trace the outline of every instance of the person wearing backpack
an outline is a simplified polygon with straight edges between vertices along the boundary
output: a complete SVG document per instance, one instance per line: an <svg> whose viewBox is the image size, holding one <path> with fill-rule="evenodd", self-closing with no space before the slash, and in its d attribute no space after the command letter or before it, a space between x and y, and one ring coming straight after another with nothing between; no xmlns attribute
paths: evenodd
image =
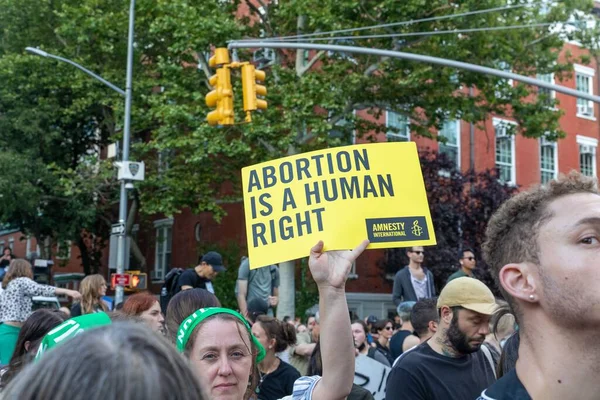
<svg viewBox="0 0 600 400"><path fill-rule="evenodd" d="M218 252L211 251L199 258L198 265L192 269L185 270L181 268L172 268L165 277L165 281L161 289L160 301L163 314L166 315L167 306L171 298L181 291L184 290L199 288L204 289L214 294L214 288L211 281L221 272L226 270L223 264L222 256Z"/></svg>
<svg viewBox="0 0 600 400"><path fill-rule="evenodd" d="M250 270L249 259L244 256L239 268L236 289L236 295L239 309L241 314L248 318L248 304L255 299L259 299L265 301L270 306L267 314L273 316L273 312L272 308L277 306L278 302L279 286L279 273L277 265L272 265Z"/></svg>

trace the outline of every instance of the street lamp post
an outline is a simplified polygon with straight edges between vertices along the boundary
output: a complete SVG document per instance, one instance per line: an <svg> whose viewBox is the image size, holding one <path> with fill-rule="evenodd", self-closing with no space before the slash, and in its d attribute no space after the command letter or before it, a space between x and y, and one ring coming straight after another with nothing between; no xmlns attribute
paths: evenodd
<svg viewBox="0 0 600 400"><path fill-rule="evenodd" d="M133 44L134 34L135 6L135 0L130 1L127 63L126 78L126 87L125 91L114 85L93 72L74 62L65 58L50 54L39 49L27 47L27 51L37 55L58 60L69 64L75 67L114 90L125 97L124 126L122 153L122 169L129 160L132 93L133 53L134 48ZM129 181L125 179L120 179L119 225L124 228L126 224L127 216L127 185ZM121 229L118 234L117 257L117 274L124 274L125 260L125 247L126 229ZM115 305L123 302L124 292L124 287L117 284L115 294Z"/></svg>

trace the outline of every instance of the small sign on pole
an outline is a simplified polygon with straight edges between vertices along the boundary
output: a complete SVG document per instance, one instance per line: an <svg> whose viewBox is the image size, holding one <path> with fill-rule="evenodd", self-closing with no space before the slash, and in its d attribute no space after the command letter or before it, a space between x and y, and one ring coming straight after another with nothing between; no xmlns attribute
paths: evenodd
<svg viewBox="0 0 600 400"><path fill-rule="evenodd" d="M129 274L120 274L115 273L111 274L111 286L113 289L117 286L130 286L131 282L131 275Z"/></svg>
<svg viewBox="0 0 600 400"><path fill-rule="evenodd" d="M116 223L118 224L113 224L111 229L111 233L115 235L121 235L125 233L125 224L123 223Z"/></svg>

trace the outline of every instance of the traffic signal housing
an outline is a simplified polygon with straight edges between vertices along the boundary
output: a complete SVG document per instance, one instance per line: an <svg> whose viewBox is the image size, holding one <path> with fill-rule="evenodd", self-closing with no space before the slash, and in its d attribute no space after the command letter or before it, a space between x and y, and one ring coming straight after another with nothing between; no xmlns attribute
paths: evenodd
<svg viewBox="0 0 600 400"><path fill-rule="evenodd" d="M215 108L215 110L208 113L207 120L210 125L234 125L233 92L231 82L231 72L229 68L230 59L227 48L217 48L213 57L209 58L209 67L217 67L216 74L209 78L209 83L214 89L206 95L206 106Z"/></svg>
<svg viewBox="0 0 600 400"><path fill-rule="evenodd" d="M264 100L257 97L259 96L266 96L267 90L265 86L258 84L264 82L266 78L265 71L257 70L253 64L244 64L241 68L242 87L243 95L243 107L247 114L246 121L251 122L251 116L250 112L260 109L267 109L267 102Z"/></svg>
<svg viewBox="0 0 600 400"><path fill-rule="evenodd" d="M129 271L131 275L131 277L130 284L128 288L131 290L147 290L148 286L147 274L136 271Z"/></svg>

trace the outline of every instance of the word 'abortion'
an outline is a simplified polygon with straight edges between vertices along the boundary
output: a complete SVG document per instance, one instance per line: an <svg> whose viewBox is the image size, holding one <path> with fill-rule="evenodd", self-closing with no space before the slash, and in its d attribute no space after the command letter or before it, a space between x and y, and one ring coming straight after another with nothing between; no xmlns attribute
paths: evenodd
<svg viewBox="0 0 600 400"><path fill-rule="evenodd" d="M278 217L252 224L251 230L254 248L303 236L324 230L323 214L327 211L323 204L345 200L367 198L394 197L394 189L391 174L354 175L354 172L371 170L367 150L340 151L336 154L315 155L309 158L301 158L291 162L281 163L278 169L272 166L263 167L261 175L256 171L250 171L248 192L272 187L279 183L288 183L301 180L311 180L303 185L295 187L295 192L290 187L282 186L283 198L280 205L273 204L272 195L268 191L250 197L250 213L252 219L271 216L275 210ZM346 175L333 178L317 179L323 175L329 175L343 171ZM301 208L295 213L289 211ZM311 206L316 208L306 210Z"/></svg>

